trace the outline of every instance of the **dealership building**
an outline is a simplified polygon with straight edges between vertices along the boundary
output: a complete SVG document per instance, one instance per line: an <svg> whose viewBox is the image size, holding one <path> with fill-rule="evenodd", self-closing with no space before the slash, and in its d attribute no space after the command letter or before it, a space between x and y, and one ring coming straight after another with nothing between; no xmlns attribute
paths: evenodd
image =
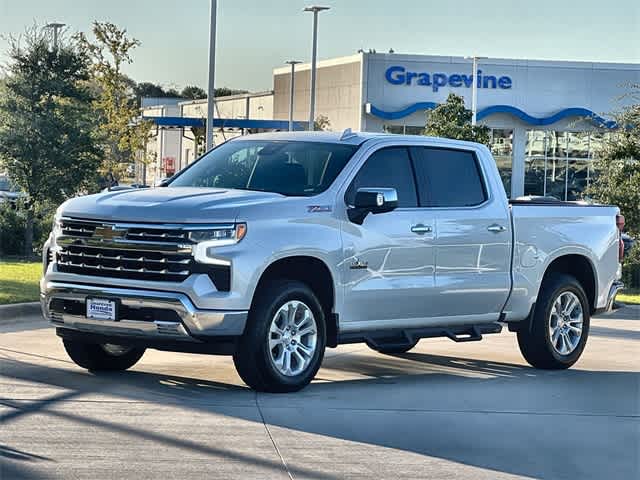
<svg viewBox="0 0 640 480"><path fill-rule="evenodd" d="M355 55L318 61L315 114L326 116L330 129L339 131L348 128L359 131L422 134L428 112L453 93L464 97L467 107L471 108L472 83L477 82L477 122L491 128L491 147L508 195L513 198L524 195L549 195L568 200L579 198L593 176L593 163L615 124L609 115L632 101L624 95L629 91L629 84L640 84L640 64L627 64L501 59L481 59L474 79L471 61L460 57L372 53L362 52ZM243 96L216 99L220 116L231 126L233 119L272 119L281 125L289 116L291 70L288 65L273 70L273 91ZM294 120L302 122L308 119L310 92L310 64L298 64L295 71ZM175 164L181 167L192 161L197 148L189 144L188 134L182 134ZM206 110L206 100L179 104L180 115L193 118L193 112ZM246 128L217 129L224 139L252 131Z"/></svg>
<svg viewBox="0 0 640 480"><path fill-rule="evenodd" d="M318 62L316 112L327 116L333 131L348 128L361 131L421 134L424 128L427 112L446 99L450 92L463 96L469 109L473 81L477 81L478 123L490 127L492 134L491 147L509 196L534 195L550 195L563 199L578 198L592 176L592 163L614 124L608 115L632 100L623 97L632 83L640 84L640 64L625 64L501 59L480 59L476 79L472 77L472 62L461 57L368 53ZM287 119L289 105L290 67L274 69L274 119ZM308 117L310 66L305 64L296 67L294 112L296 120Z"/></svg>

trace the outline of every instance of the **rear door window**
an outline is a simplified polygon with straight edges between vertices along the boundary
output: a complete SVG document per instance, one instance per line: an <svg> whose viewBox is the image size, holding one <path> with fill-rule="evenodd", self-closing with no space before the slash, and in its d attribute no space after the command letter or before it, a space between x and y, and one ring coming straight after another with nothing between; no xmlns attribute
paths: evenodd
<svg viewBox="0 0 640 480"><path fill-rule="evenodd" d="M467 207L481 204L487 199L487 195L479 163L474 153L470 151L429 147L416 147L412 149L421 206L426 207Z"/></svg>

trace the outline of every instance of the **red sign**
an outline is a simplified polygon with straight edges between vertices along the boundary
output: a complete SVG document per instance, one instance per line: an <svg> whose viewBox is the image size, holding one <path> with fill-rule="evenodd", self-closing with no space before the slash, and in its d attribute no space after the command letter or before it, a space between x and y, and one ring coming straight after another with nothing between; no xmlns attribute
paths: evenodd
<svg viewBox="0 0 640 480"><path fill-rule="evenodd" d="M175 173L176 169L175 164L175 157L164 157L162 160L162 167L165 172L166 176L171 176Z"/></svg>

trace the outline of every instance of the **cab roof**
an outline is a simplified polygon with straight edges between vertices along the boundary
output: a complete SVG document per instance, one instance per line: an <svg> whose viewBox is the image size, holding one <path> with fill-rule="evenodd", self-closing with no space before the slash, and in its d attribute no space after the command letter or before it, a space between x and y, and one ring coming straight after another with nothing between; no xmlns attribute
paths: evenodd
<svg viewBox="0 0 640 480"><path fill-rule="evenodd" d="M348 130L343 132L337 132L317 131L313 132L303 131L295 131L291 132L287 131L260 133L236 137L237 139L252 140L299 141L335 143L355 145L360 145L366 141L374 139L393 139L399 141L409 141L414 142L419 139L421 142L428 143L436 142L441 145L453 146L474 145L478 145L471 142L443 138L424 136L392 134L388 133L360 132L352 132Z"/></svg>

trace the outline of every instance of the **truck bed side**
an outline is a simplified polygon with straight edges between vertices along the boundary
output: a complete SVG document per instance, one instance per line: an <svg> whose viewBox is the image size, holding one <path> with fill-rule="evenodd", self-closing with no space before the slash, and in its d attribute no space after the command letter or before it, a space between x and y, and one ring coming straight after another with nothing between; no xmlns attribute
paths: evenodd
<svg viewBox="0 0 640 480"><path fill-rule="evenodd" d="M504 309L506 321L518 321L526 318L537 297L539 289L546 271L554 261L565 262L566 267L578 272L584 271L584 278L592 278L590 286L585 286L585 290L590 294L593 309L605 307L607 301L608 293L618 274L618 231L616 225L616 214L620 212L616 206L587 206L574 203L570 204L564 202L552 204L528 203L515 202L510 205L514 235L514 246L512 271L513 279L513 289Z"/></svg>

